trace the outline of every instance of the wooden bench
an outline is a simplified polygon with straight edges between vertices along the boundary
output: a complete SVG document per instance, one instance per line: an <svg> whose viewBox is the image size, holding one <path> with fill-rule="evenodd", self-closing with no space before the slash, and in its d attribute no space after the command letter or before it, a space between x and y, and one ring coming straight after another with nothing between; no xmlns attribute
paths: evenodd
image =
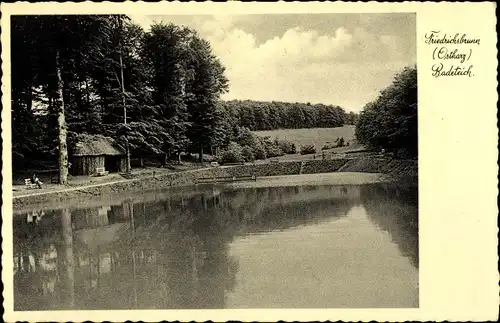
<svg viewBox="0 0 500 323"><path fill-rule="evenodd" d="M31 182L31 179L25 179L25 185L27 189L34 189L38 187L38 185Z"/></svg>
<svg viewBox="0 0 500 323"><path fill-rule="evenodd" d="M50 168L52 169L48 169L36 170L32 172L39 175L46 175L45 179L50 177L50 183L54 184L58 184L59 182L59 169L57 168Z"/></svg>
<svg viewBox="0 0 500 323"><path fill-rule="evenodd" d="M96 168L96 176L104 176L110 173L108 172L110 171L105 171L105 168L103 167L100 167Z"/></svg>

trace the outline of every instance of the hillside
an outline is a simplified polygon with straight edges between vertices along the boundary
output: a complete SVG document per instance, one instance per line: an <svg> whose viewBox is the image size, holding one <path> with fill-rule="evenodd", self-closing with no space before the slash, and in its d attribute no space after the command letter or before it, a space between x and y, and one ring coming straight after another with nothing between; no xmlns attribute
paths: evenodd
<svg viewBox="0 0 500 323"><path fill-rule="evenodd" d="M302 145L314 145L319 153L322 147L328 142L333 144L338 137L343 137L346 142L349 142L349 150L360 146L355 141L355 126L351 125L347 125L342 127L328 128L313 128L291 129L286 129L262 131L254 131L253 133L263 137L269 136L272 139L278 138L279 139L285 139L294 142L299 150Z"/></svg>

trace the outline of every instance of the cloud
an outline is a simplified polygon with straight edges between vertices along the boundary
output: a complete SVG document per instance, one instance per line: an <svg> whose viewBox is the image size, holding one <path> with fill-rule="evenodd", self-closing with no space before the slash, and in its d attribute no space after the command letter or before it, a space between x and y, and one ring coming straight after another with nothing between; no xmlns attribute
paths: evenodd
<svg viewBox="0 0 500 323"><path fill-rule="evenodd" d="M341 26L327 32L301 26L291 27L263 41L258 41L255 32L246 31L240 23L236 24L239 16L206 16L190 20L189 27L196 29L202 36L211 42L214 53L218 56L225 67L230 84L230 91L225 95L225 99L245 99L321 103L340 105L347 110L360 111L366 103L376 98L379 91L391 83L393 77L402 67L415 63L405 56L408 40L395 34L374 34L361 24L360 27L347 29ZM263 25L259 28L273 28L272 22Z"/></svg>
<svg viewBox="0 0 500 323"><path fill-rule="evenodd" d="M150 27L156 20L148 16L140 15L129 15L129 18L136 24L137 24L147 31Z"/></svg>

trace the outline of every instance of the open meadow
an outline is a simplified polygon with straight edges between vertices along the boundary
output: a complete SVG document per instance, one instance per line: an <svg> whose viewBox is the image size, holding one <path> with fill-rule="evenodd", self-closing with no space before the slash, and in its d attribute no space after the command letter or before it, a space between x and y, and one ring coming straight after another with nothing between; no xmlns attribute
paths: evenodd
<svg viewBox="0 0 500 323"><path fill-rule="evenodd" d="M294 142L296 145L298 150L305 145L314 145L317 151L320 152L322 147L327 143L334 144L336 139L342 137L344 138L345 142L349 142L349 147L354 148L358 146L355 142L355 125L347 125L342 127L328 128L313 128L291 129L285 129L261 131L253 132L259 136L265 137L268 136L274 140L275 138L288 140Z"/></svg>

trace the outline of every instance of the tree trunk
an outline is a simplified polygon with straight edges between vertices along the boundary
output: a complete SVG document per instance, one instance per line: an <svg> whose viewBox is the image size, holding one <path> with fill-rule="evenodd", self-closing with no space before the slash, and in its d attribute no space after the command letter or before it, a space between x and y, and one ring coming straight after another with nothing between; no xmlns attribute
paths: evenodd
<svg viewBox="0 0 500 323"><path fill-rule="evenodd" d="M126 170L127 174L129 174L131 170L131 160L130 153L129 142L127 136L125 136L126 152Z"/></svg>
<svg viewBox="0 0 500 323"><path fill-rule="evenodd" d="M91 106L90 93L88 81L87 77L86 75L84 81L85 85L86 99L88 107L90 108Z"/></svg>
<svg viewBox="0 0 500 323"><path fill-rule="evenodd" d="M68 169L68 160L67 141L66 139L67 135L67 131L65 117L65 110L63 94L63 86L64 84L62 79L61 66L59 60L59 50L56 53L56 60L57 94L57 109L58 131L59 151L58 155L59 177L59 184L67 185Z"/></svg>
<svg viewBox="0 0 500 323"><path fill-rule="evenodd" d="M203 144L200 144L199 149L199 163L202 164L203 164Z"/></svg>
<svg viewBox="0 0 500 323"><path fill-rule="evenodd" d="M120 66L121 84L122 100L123 108L124 116L123 114L124 119L124 123L126 126L127 122L127 114L125 94L124 79L124 70L122 54L122 40L120 37L119 48L119 58ZM130 162L130 153L128 137L128 132L125 136L126 154L126 170L127 174L129 174L131 169ZM118 17L119 21L120 31L122 31L122 21L120 17Z"/></svg>
<svg viewBox="0 0 500 323"><path fill-rule="evenodd" d="M29 112L30 116L33 116L32 106L33 104L33 93L31 84L30 83L27 87L26 98L26 103L27 111Z"/></svg>

